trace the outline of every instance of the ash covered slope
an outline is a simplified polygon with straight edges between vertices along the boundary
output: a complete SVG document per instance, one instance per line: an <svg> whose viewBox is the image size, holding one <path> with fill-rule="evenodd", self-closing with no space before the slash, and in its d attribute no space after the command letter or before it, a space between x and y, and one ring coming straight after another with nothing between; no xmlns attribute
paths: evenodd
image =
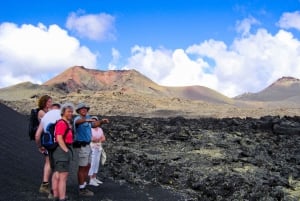
<svg viewBox="0 0 300 201"><path fill-rule="evenodd" d="M0 161L1 165L0 184L0 200L11 200L9 201L18 200L31 200L37 196L33 194L38 191L38 187L41 177L42 163L42 159L35 146L31 141L30 143L27 133L27 118L2 104L0 104L0 144Z"/></svg>
<svg viewBox="0 0 300 201"><path fill-rule="evenodd" d="M239 100L254 101L266 101L270 102L279 101L285 102L283 101L292 102L299 102L300 100L300 79L298 79L291 77L282 77L265 89L260 92L256 93L248 93L239 96L235 98Z"/></svg>

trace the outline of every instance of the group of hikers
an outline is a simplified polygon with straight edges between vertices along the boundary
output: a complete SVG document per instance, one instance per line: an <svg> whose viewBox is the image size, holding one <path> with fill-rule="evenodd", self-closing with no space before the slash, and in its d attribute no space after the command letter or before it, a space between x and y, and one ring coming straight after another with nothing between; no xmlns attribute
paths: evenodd
<svg viewBox="0 0 300 201"><path fill-rule="evenodd" d="M66 185L71 163L74 157L78 157L78 170L77 174L78 178L79 192L79 196L94 196L93 192L86 188L87 184L94 186L98 186L103 182L97 179L97 175L100 163L100 158L103 153L102 143L106 140L103 131L100 126L109 123L109 119L103 119L99 120L97 116L91 116L88 114L90 107L83 103L79 103L76 108L71 103L59 104L53 104L52 99L49 95L45 95L39 98L37 117L39 124L35 134L35 141L39 150L45 157L45 162L43 172L43 181L39 190L42 193L48 193L50 198L56 201L66 201ZM47 128L51 125L54 125L54 136L55 148L48 149L43 146L42 140L44 133L48 132ZM78 115L74 118L73 118L75 111ZM50 187L50 179L52 184Z"/></svg>

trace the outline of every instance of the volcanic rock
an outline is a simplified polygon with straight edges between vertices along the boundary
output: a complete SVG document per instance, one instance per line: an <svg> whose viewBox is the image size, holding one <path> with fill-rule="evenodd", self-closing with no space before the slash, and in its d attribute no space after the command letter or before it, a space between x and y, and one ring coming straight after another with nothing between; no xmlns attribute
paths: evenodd
<svg viewBox="0 0 300 201"><path fill-rule="evenodd" d="M109 152L109 168L107 173L116 179L123 179L136 184L149 184L167 186L184 195L187 200L300 200L299 187L300 176L299 172L300 162L299 154L300 136L295 130L300 128L299 117L289 117L267 116L258 119L250 118L238 118L216 119L211 118L195 119L187 119L180 117L164 119L156 118L110 117L112 124L104 126L105 132L110 140L106 148Z"/></svg>

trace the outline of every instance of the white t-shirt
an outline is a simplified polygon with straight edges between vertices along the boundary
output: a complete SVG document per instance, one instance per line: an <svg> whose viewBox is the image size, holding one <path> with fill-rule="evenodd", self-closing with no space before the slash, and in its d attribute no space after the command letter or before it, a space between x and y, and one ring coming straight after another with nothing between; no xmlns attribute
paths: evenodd
<svg viewBox="0 0 300 201"><path fill-rule="evenodd" d="M51 110L45 114L41 120L42 125L44 130L45 133L46 131L46 129L49 123L54 123L58 120L62 118L61 117L60 110L58 109L55 109Z"/></svg>

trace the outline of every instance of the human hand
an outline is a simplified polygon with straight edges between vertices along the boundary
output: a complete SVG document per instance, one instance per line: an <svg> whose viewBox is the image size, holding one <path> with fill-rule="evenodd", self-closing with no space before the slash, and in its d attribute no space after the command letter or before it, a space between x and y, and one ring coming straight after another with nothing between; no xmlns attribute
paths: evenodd
<svg viewBox="0 0 300 201"><path fill-rule="evenodd" d="M42 146L40 147L39 148L39 152L43 154L46 152L46 148Z"/></svg>
<svg viewBox="0 0 300 201"><path fill-rule="evenodd" d="M106 124L110 123L109 122L109 120L105 118L106 119L102 119L101 122L101 123Z"/></svg>

